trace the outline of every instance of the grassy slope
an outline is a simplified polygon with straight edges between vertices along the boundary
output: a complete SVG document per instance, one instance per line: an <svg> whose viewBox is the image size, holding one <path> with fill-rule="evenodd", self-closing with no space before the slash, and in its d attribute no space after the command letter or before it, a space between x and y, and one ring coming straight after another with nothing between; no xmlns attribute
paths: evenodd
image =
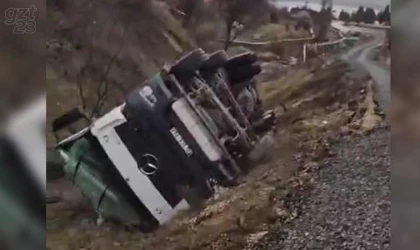
<svg viewBox="0 0 420 250"><path fill-rule="evenodd" d="M88 108L93 106L95 102L95 95L101 72L105 72L106 68L112 57L117 56L107 76L110 88L104 111L121 102L126 92L136 87L144 80L154 74L166 63L171 62L194 47L194 42L190 40L186 32L181 26L179 22L172 17L167 6L163 3L158 1L145 1L135 2L127 0L121 1L104 0L91 3L86 0L79 0L75 5L73 1L63 1L61 6L53 5L48 6L48 18L49 24L47 46L48 59L47 66L48 122L77 105L81 105L77 84L80 69L88 60L88 56L92 55L93 60L81 81L87 96L87 102Z"/></svg>

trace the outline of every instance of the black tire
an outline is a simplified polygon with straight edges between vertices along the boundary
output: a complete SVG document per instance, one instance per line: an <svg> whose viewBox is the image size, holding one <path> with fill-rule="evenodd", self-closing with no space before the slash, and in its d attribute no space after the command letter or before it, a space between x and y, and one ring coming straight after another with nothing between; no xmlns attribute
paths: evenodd
<svg viewBox="0 0 420 250"><path fill-rule="evenodd" d="M183 78L193 76L196 71L200 69L201 65L208 59L208 55L205 52L205 51L200 48L193 51L192 51L177 61L172 67L170 71L170 73L174 74L176 77Z"/></svg>
<svg viewBox="0 0 420 250"><path fill-rule="evenodd" d="M231 86L231 90L234 95L234 96L238 96L238 95L243 89L248 87L249 85L249 81L239 81L241 82L236 82Z"/></svg>
<svg viewBox="0 0 420 250"><path fill-rule="evenodd" d="M206 71L210 71L215 70L219 68L226 66L224 65L229 61L228 56L224 50L220 50L211 54L207 60L202 64L201 69L201 70Z"/></svg>
<svg viewBox="0 0 420 250"><path fill-rule="evenodd" d="M225 66L225 68L229 70L229 69L234 68L240 65L250 65L258 61L258 58L256 54L252 52L247 52L240 54L229 59Z"/></svg>
<svg viewBox="0 0 420 250"><path fill-rule="evenodd" d="M233 86L236 82L237 83L250 80L255 76L261 73L262 69L260 65L245 65L247 66L237 67L233 68L232 70L228 71L229 79L230 82Z"/></svg>

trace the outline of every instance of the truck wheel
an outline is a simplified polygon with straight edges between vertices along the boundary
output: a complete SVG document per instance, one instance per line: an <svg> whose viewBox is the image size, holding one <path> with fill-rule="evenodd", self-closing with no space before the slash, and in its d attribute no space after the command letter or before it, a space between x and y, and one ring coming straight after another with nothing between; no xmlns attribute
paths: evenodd
<svg viewBox="0 0 420 250"><path fill-rule="evenodd" d="M250 65L256 62L257 62L258 58L256 54L252 52L246 52L241 54L240 54L229 59L225 66L225 68L229 70L229 69L237 67L239 65L243 66L246 65Z"/></svg>
<svg viewBox="0 0 420 250"><path fill-rule="evenodd" d="M239 67L237 66L228 71L229 79L231 84L233 85L236 83L246 81L251 79L256 75L260 74L262 70L261 66L259 65L247 65L245 66Z"/></svg>
<svg viewBox="0 0 420 250"><path fill-rule="evenodd" d="M219 50L210 55L208 59L202 64L201 69L201 70L208 71L215 70L215 69L223 67L228 61L228 56L224 50Z"/></svg>
<svg viewBox="0 0 420 250"><path fill-rule="evenodd" d="M195 73L208 58L208 56L205 52L205 51L199 48L189 53L176 62L172 67L170 71L170 73L174 74L177 77L183 78L191 76Z"/></svg>

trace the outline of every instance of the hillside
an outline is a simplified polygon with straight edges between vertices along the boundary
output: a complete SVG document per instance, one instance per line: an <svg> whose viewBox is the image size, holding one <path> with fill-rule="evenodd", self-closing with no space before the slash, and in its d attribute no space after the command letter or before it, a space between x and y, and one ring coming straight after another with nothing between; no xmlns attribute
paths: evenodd
<svg viewBox="0 0 420 250"><path fill-rule="evenodd" d="M84 107L89 114L94 108L104 111L121 102L124 95L164 65L171 62L181 55L195 46L179 22L170 13L169 7L164 2L145 0L140 1L124 0L109 0L93 1L85 0L75 1L65 0L59 1L48 1L48 10L47 67L48 117L48 122L67 111L75 106ZM98 105L98 95L102 103Z"/></svg>
<svg viewBox="0 0 420 250"><path fill-rule="evenodd" d="M204 3L198 6L192 14L189 24L185 24L183 13L178 10L178 6L174 1L164 0L101 0L97 1L85 0L76 1L64 0L48 0L47 5L48 10L47 49L47 77L48 109L47 120L48 124L55 118L75 107L82 108L88 115L95 116L100 115L116 105L120 104L127 92L137 87L144 80L154 74L165 64L172 62L195 47L201 47L210 52L223 48L221 40L225 38L225 24L223 19L212 4ZM257 4L251 1L252 11L248 11L246 25L248 33L252 34L259 29L261 24L268 22L269 16L266 1L261 1ZM282 37L309 36L304 32L292 30L276 29L276 37ZM54 137L49 134L48 139L49 145L53 145L55 141ZM286 47L281 51L289 51Z"/></svg>

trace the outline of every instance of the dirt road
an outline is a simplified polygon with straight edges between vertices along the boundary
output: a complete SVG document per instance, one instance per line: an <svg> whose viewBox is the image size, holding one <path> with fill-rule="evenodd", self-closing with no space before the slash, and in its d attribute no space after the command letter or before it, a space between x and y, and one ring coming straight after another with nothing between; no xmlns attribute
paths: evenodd
<svg viewBox="0 0 420 250"><path fill-rule="evenodd" d="M390 67L385 66L371 60L370 61L369 55L372 50L377 47L385 41L385 32L382 30L365 28L361 27L351 26L344 26L341 24L336 22L332 24L334 27L339 29L343 32L351 31L355 31L363 33L373 35L373 40L367 43L362 44L353 48L347 52L341 55L341 58L347 61L353 66L354 70L361 71L365 73L369 73L373 79L377 82L378 88L378 98L380 103L383 110L388 114L390 109L391 90L390 71Z"/></svg>

